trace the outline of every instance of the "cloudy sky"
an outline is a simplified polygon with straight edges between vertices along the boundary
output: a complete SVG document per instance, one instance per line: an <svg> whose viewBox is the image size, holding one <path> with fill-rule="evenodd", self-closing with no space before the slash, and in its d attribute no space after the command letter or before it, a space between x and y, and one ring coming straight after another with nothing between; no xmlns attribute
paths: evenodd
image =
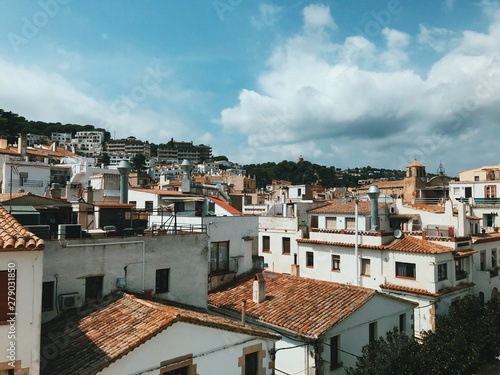
<svg viewBox="0 0 500 375"><path fill-rule="evenodd" d="M441 161L449 175L472 168L500 163L498 144L500 137L500 0L373 0L327 1L276 0L267 2L244 0L174 0L112 1L45 0L33 1L10 0L0 2L0 108L20 114L31 120L94 125L108 129L114 138L132 136L155 143L165 143L171 139L212 145L214 155L225 155L240 164L303 159L319 164L344 168L359 166L402 169L415 158L427 165L427 172L435 172Z"/></svg>

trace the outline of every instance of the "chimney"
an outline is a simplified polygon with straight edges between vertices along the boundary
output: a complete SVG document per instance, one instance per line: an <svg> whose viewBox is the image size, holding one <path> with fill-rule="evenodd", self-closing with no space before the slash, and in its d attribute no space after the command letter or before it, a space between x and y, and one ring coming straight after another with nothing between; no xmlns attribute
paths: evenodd
<svg viewBox="0 0 500 375"><path fill-rule="evenodd" d="M266 298L266 288L265 281L264 277L262 273L259 273L255 275L255 276L253 284L253 302L258 303L259 303L263 302Z"/></svg>
<svg viewBox="0 0 500 375"><path fill-rule="evenodd" d="M144 289L143 291L144 295L147 300L151 300L152 299L152 295L153 289Z"/></svg>
<svg viewBox="0 0 500 375"><path fill-rule="evenodd" d="M26 156L27 146L27 142L26 135L22 134L19 134L18 143L18 152L22 158Z"/></svg>
<svg viewBox="0 0 500 375"><path fill-rule="evenodd" d="M466 204L462 202L458 202L458 231L457 235L458 237L469 236L469 227L467 226L466 211Z"/></svg>
<svg viewBox="0 0 500 375"><path fill-rule="evenodd" d="M0 149L6 149L8 145L8 141L6 137L0 136Z"/></svg>
<svg viewBox="0 0 500 375"><path fill-rule="evenodd" d="M128 203L128 177L130 173L131 169L131 166L129 162L125 160L121 160L117 168L118 171L120 175L120 203Z"/></svg>
<svg viewBox="0 0 500 375"><path fill-rule="evenodd" d="M379 224L380 218L379 220L378 205L378 199L380 195L380 191L378 187L379 186L373 185L368 189L368 195L370 199L371 209L371 230L374 231L378 231L380 227Z"/></svg>
<svg viewBox="0 0 500 375"><path fill-rule="evenodd" d="M54 141L51 145L51 150L53 151L57 151L58 145L58 141Z"/></svg>
<svg viewBox="0 0 500 375"><path fill-rule="evenodd" d="M294 253L294 262L291 266L291 275L296 276L300 276L300 267L297 263L297 259L298 255L297 253Z"/></svg>
<svg viewBox="0 0 500 375"><path fill-rule="evenodd" d="M89 181L87 186L85 187L84 192L84 200L86 203L93 204L93 189Z"/></svg>
<svg viewBox="0 0 500 375"><path fill-rule="evenodd" d="M242 310L241 321L242 325L245 325L246 319L246 299L243 299L242 302Z"/></svg>
<svg viewBox="0 0 500 375"><path fill-rule="evenodd" d="M61 190L62 190L59 183L53 183L51 184L50 193L52 198L55 199L61 199Z"/></svg>

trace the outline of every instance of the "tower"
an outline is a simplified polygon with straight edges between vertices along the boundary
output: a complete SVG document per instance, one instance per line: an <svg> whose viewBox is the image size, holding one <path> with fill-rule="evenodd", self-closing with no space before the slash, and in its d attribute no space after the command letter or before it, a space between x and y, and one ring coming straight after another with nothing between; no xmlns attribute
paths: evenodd
<svg viewBox="0 0 500 375"><path fill-rule="evenodd" d="M415 160L406 167L406 175L404 179L403 195L405 202L411 202L417 195L419 189L426 187L427 183L426 173L425 169L425 165L421 163L415 159Z"/></svg>

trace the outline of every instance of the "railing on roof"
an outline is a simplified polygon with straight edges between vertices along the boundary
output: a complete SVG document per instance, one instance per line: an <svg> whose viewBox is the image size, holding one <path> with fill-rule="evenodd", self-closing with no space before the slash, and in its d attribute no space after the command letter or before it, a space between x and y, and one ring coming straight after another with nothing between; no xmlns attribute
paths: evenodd
<svg viewBox="0 0 500 375"><path fill-rule="evenodd" d="M479 205L477 204L492 205L500 205L500 198L474 198L473 200L473 204Z"/></svg>
<svg viewBox="0 0 500 375"><path fill-rule="evenodd" d="M427 225L426 229L426 233L427 237L444 237L448 238L450 237L454 237L454 231L455 233L454 227L450 226L434 225Z"/></svg>
<svg viewBox="0 0 500 375"><path fill-rule="evenodd" d="M414 198L414 203L417 204L428 204L433 205L444 204L445 198Z"/></svg>

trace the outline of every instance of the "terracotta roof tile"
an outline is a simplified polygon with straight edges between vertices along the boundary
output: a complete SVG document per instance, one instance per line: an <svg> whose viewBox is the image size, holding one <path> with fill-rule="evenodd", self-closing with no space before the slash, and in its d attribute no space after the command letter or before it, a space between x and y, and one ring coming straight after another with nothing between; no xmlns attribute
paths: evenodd
<svg viewBox="0 0 500 375"><path fill-rule="evenodd" d="M407 207L428 212L437 213L443 213L445 212L445 208L444 206L428 204L424 204L406 203L405 206Z"/></svg>
<svg viewBox="0 0 500 375"><path fill-rule="evenodd" d="M326 213L351 214L355 214L355 201L347 202L341 202L333 201L328 204L308 211L308 212L313 214L318 213ZM370 214L370 201L359 201L358 206L358 214ZM387 206L387 204L379 204L379 208Z"/></svg>
<svg viewBox="0 0 500 375"><path fill-rule="evenodd" d="M250 275L213 292L209 293L208 302L210 306L230 311L234 314L241 314L241 300L246 298L246 317L276 327L307 338L316 338L332 327L346 318L378 293L372 289L276 273L267 272L263 273L266 284L266 300L260 303L256 303L252 301L254 275Z"/></svg>
<svg viewBox="0 0 500 375"><path fill-rule="evenodd" d="M381 190L383 189L396 188L402 188L404 185L404 180L389 180L385 181L377 181L370 184L365 185L360 188L360 190L367 190L370 186L375 185L377 185Z"/></svg>
<svg viewBox="0 0 500 375"><path fill-rule="evenodd" d="M54 320L42 326L42 350L53 347L55 342L63 342L67 344L58 347L58 355L53 359L47 361L46 366L42 369L41 374L74 375L95 374L177 322L184 322L229 331L237 332L279 341L280 336L236 322L226 318L214 316L205 313L147 300L137 298L130 294L118 293L109 300L78 316Z"/></svg>
<svg viewBox="0 0 500 375"><path fill-rule="evenodd" d="M391 244L384 246L388 250L392 250L397 251L417 253L435 254L453 252L454 250L453 248L441 245L428 241L409 236L406 236L401 239L395 239Z"/></svg>
<svg viewBox="0 0 500 375"><path fill-rule="evenodd" d="M209 196L208 198L215 203L230 213L234 215L242 215L242 212L233 207L226 202L220 199L213 196Z"/></svg>
<svg viewBox="0 0 500 375"><path fill-rule="evenodd" d="M27 230L3 207L0 206L0 251L19 251L44 250L44 241Z"/></svg>
<svg viewBox="0 0 500 375"><path fill-rule="evenodd" d="M344 242L340 242L321 240L308 239L302 238L300 238L296 240L299 243L306 243L324 245L335 246L346 247L350 247L354 248L355 244L354 243ZM359 248L372 249L385 250L386 248L385 246L381 245L375 245L359 244L358 246Z"/></svg>

